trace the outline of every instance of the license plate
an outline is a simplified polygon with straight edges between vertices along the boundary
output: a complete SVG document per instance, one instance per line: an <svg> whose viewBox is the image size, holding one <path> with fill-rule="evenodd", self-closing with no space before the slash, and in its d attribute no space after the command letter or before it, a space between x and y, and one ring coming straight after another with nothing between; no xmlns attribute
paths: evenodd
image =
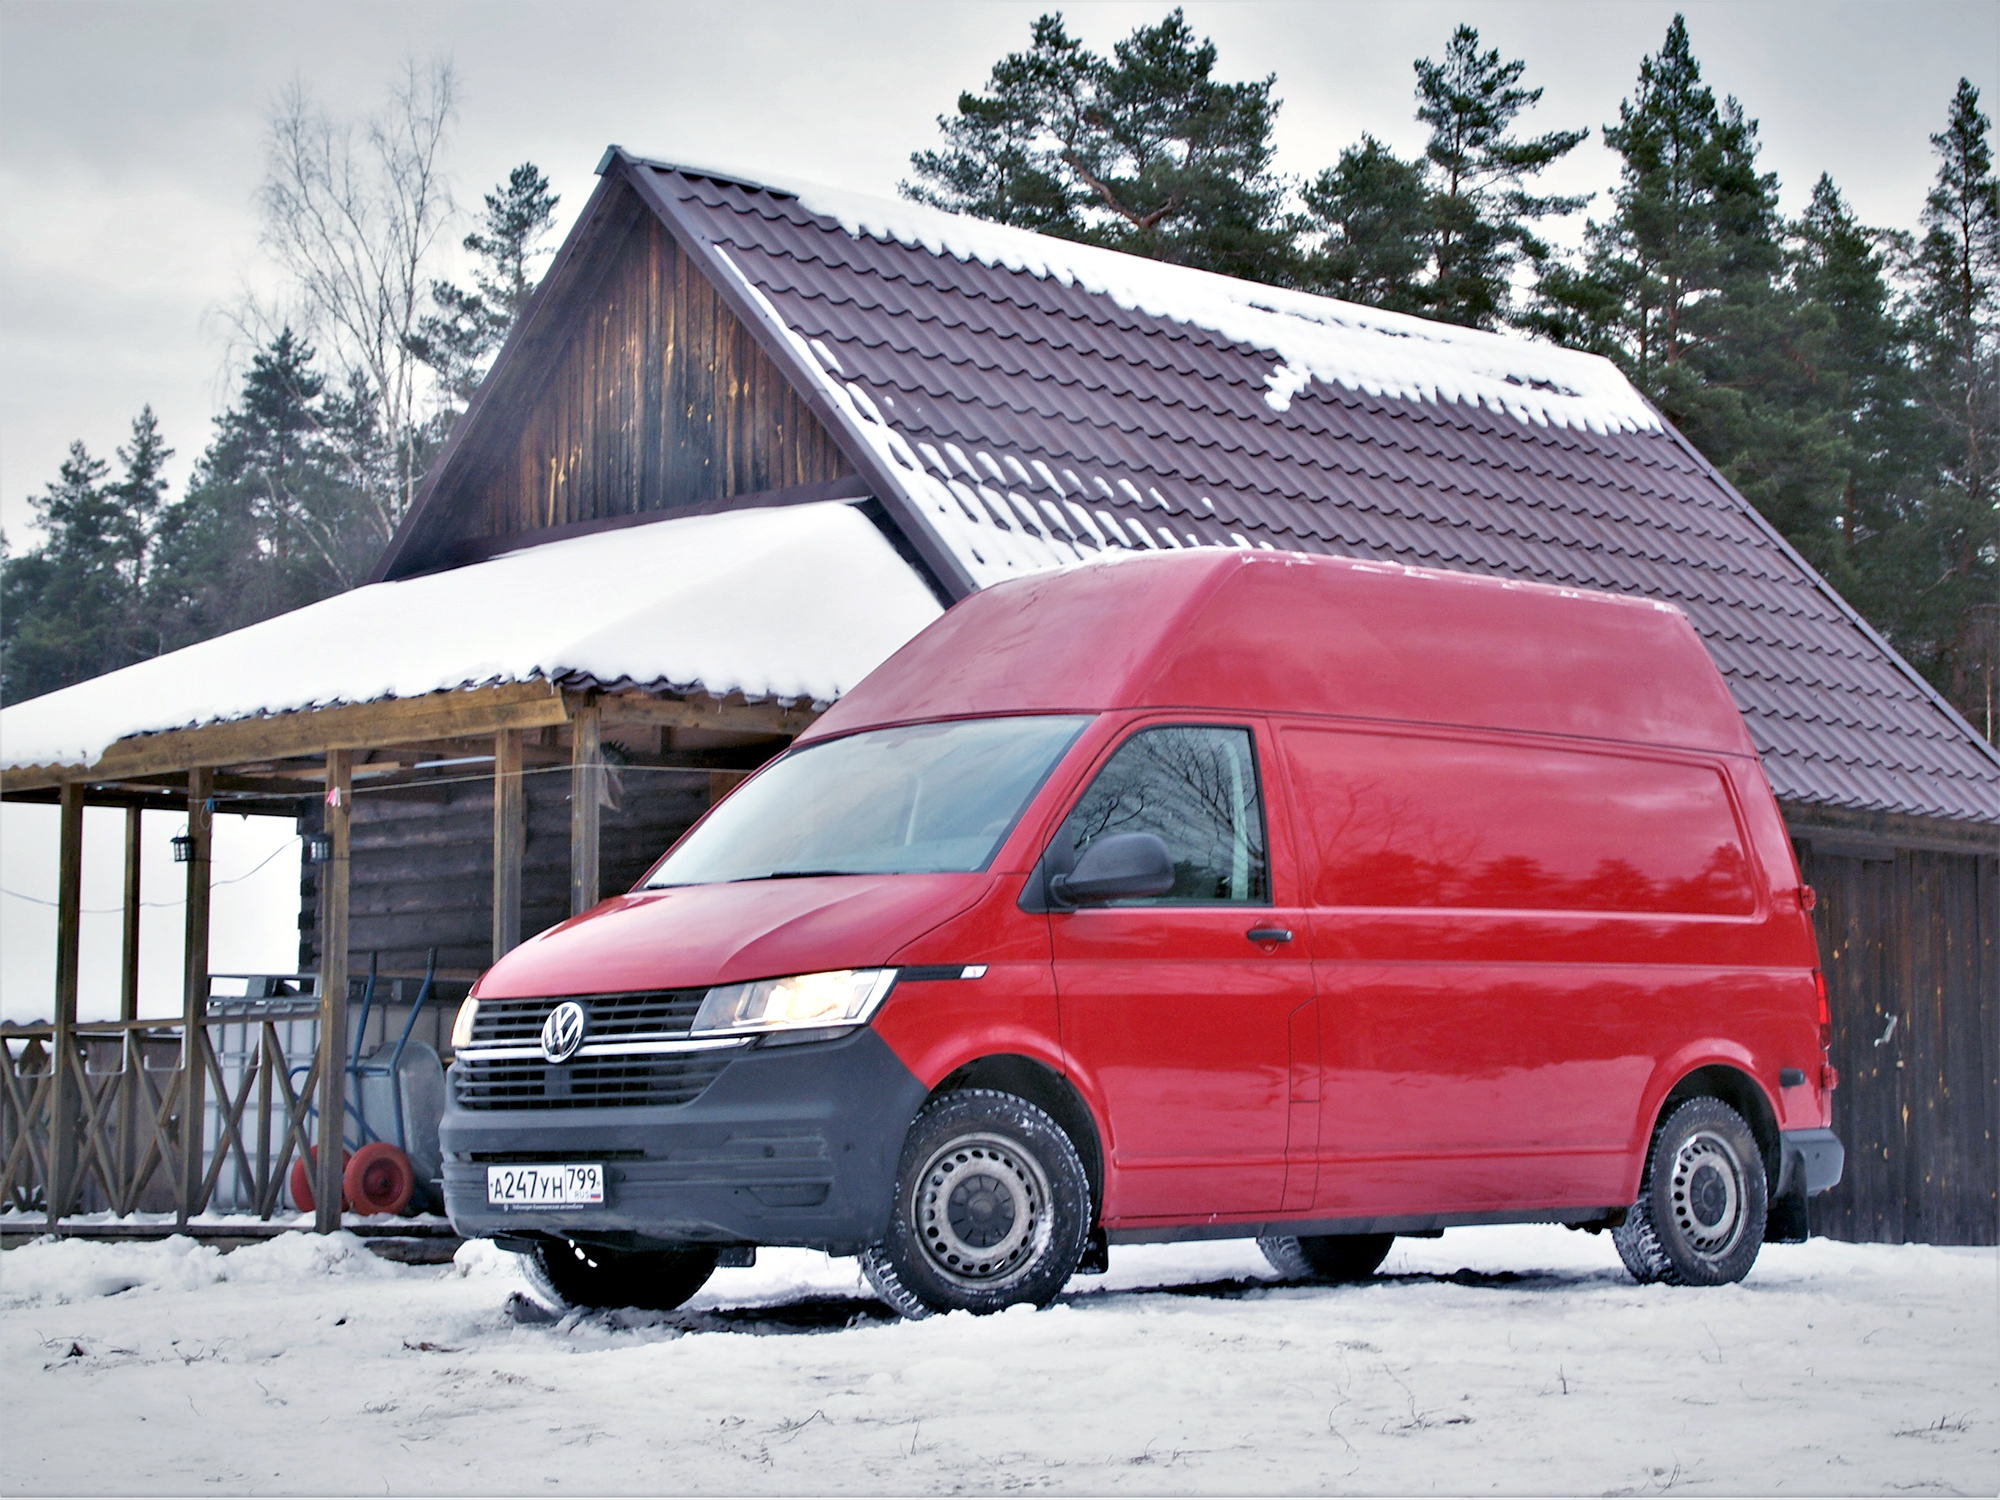
<svg viewBox="0 0 2000 1500"><path fill-rule="evenodd" d="M603 1166L597 1163L578 1164L546 1164L488 1167L487 1192L489 1205L503 1207L546 1207L601 1206L604 1202Z"/></svg>

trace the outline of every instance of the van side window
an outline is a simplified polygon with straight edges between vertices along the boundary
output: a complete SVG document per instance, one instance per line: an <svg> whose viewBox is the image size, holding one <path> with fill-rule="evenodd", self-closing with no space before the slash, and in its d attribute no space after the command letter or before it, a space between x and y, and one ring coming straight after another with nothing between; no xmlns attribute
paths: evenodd
<svg viewBox="0 0 2000 1500"><path fill-rule="evenodd" d="M1163 839L1174 861L1177 882L1167 895L1142 904L1164 905L1261 904L1270 901L1265 826L1251 732L1246 728L1214 726L1163 726L1139 731L1121 745L1089 786L1059 832L1080 853L1094 838L1115 833L1152 833Z"/></svg>
<svg viewBox="0 0 2000 1500"><path fill-rule="evenodd" d="M1315 905L1355 907L1437 907L1749 915L1756 903L1743 843L1721 775L1713 767L1635 756L1443 737L1287 728L1281 739L1302 804L1309 812L1318 862Z"/></svg>

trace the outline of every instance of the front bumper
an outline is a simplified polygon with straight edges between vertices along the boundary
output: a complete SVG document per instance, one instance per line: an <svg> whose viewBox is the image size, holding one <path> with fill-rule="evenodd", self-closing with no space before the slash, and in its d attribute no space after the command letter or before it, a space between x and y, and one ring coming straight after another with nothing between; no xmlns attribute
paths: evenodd
<svg viewBox="0 0 2000 1500"><path fill-rule="evenodd" d="M848 1253L881 1240L887 1231L898 1159L907 1129L928 1091L872 1029L865 1027L836 1041L748 1049L733 1058L701 1095L681 1105L606 1108L473 1110L458 1107L454 1088L440 1127L446 1208L456 1230L466 1237L556 1235L579 1239L805 1246ZM602 1206L558 1209L499 1208L485 1201L488 1165L604 1161L607 1199Z"/></svg>

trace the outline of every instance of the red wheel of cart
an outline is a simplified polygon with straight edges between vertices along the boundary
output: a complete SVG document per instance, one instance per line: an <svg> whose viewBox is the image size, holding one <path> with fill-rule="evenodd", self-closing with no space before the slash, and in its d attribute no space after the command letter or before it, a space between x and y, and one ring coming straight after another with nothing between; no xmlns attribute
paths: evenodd
<svg viewBox="0 0 2000 1500"><path fill-rule="evenodd" d="M291 1196L297 1208L307 1212L313 1211L317 1203L312 1187L312 1172L308 1158L302 1157L293 1162L288 1179ZM343 1180L343 1209L351 1208L350 1195ZM351 1161L351 1154L342 1148L343 1174ZM310 1160L316 1161L316 1151Z"/></svg>
<svg viewBox="0 0 2000 1500"><path fill-rule="evenodd" d="M406 1154L396 1146L387 1142L377 1141L362 1146L347 1163L343 1177L345 1196L357 1212L364 1214L401 1214L408 1206L417 1186L414 1170Z"/></svg>

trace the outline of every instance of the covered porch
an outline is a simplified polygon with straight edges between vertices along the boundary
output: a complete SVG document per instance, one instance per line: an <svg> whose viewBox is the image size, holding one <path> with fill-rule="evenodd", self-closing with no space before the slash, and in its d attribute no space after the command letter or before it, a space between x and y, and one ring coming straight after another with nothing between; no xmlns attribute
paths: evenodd
<svg viewBox="0 0 2000 1500"><path fill-rule="evenodd" d="M195 1234L234 1240L296 1226L285 1184L295 1161L311 1161L312 1228L340 1228L342 1134L354 1144L347 1077L363 983L384 1034L418 1024L408 1006L430 1007L422 1029L447 1047L451 1006L483 968L539 929L626 886L684 827L940 610L929 589L859 509L821 503L671 519L558 541L444 572L372 586L19 706L0 715L0 796L59 809L55 985L48 1020L0 1025L0 1233ZM217 810L292 817L304 837L307 896L298 975L260 981L269 994L236 997L208 962L213 820ZM179 1017L139 1015L140 816L151 809L184 813L185 959ZM122 808L127 831L118 1016L78 1020L85 808ZM449 1234L444 1225L348 1218L348 1227L379 1235ZM228 1182L230 1213L217 1212L217 1184Z"/></svg>

